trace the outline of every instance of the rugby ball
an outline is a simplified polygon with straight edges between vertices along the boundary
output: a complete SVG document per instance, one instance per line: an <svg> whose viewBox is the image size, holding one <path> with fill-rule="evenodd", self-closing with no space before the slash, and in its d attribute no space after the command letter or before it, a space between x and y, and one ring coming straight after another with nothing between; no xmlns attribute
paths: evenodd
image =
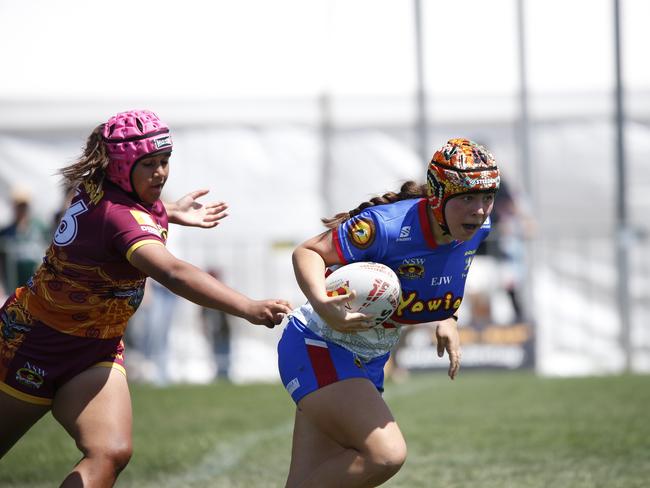
<svg viewBox="0 0 650 488"><path fill-rule="evenodd" d="M325 283L328 296L337 296L347 294L353 289L356 293L356 297L344 305L349 312L361 312L374 318L375 325L379 325L392 315L398 306L401 290L399 279L393 270L384 264L373 262L355 262L340 267L326 277Z"/></svg>

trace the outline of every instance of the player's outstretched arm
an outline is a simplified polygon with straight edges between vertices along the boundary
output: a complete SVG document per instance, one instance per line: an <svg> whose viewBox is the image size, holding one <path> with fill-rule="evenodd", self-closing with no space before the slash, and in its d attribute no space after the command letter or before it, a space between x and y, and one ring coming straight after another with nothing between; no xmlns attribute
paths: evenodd
<svg viewBox="0 0 650 488"><path fill-rule="evenodd" d="M140 247L134 251L129 260L132 265L164 286L174 293L204 307L218 309L230 314L244 318L254 324L264 325L271 328L280 323L285 315L291 311L291 307L287 301L279 299L261 300L253 300L246 296L227 286L207 273L189 263L176 258L163 245L151 245L147 244Z"/></svg>
<svg viewBox="0 0 650 488"><path fill-rule="evenodd" d="M450 379L454 380L459 370L460 366L461 353L460 346L460 339L456 319L449 318L439 322L436 328L437 352L439 357L443 357L445 350L448 353L450 364L448 372Z"/></svg>
<svg viewBox="0 0 650 488"><path fill-rule="evenodd" d="M176 202L163 202L170 222L175 224L207 228L211 228L217 226L223 218L229 216L226 212L228 205L224 202L214 202L207 204L203 204L197 200L206 194L210 191L206 189L201 189L188 193Z"/></svg>

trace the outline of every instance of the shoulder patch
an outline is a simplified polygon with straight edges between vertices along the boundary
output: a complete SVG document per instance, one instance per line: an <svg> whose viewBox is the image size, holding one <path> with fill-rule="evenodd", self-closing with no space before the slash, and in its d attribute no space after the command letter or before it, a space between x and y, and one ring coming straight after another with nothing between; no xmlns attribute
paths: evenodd
<svg viewBox="0 0 650 488"><path fill-rule="evenodd" d="M138 224L142 225L146 225L156 227L156 224L151 216L147 213L141 211L135 210L130 210L131 214Z"/></svg>
<svg viewBox="0 0 650 488"><path fill-rule="evenodd" d="M141 230L157 236L166 242L167 236L167 230L163 227L154 221L153 217L148 213L136 210L130 210L131 215L136 221L139 225Z"/></svg>
<svg viewBox="0 0 650 488"><path fill-rule="evenodd" d="M371 246L375 239L376 233L375 225L372 219L364 218L354 217L348 225L347 234L350 241L354 246L360 249L365 249Z"/></svg>

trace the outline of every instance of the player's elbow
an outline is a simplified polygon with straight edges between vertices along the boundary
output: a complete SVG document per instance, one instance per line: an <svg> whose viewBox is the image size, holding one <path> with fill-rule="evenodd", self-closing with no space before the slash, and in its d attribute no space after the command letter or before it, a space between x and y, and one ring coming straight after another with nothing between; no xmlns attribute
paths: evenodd
<svg viewBox="0 0 650 488"><path fill-rule="evenodd" d="M173 291L181 289L186 282L189 271L188 270L189 264L177 259L168 262L166 266L156 269L155 272L150 274L151 277L163 286Z"/></svg>

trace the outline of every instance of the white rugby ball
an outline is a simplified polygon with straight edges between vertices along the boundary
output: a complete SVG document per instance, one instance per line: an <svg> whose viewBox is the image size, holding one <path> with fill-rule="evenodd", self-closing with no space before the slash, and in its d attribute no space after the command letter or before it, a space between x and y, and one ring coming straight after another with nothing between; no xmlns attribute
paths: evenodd
<svg viewBox="0 0 650 488"><path fill-rule="evenodd" d="M349 312L360 312L375 318L375 325L379 325L392 315L398 306L401 290L399 279L393 270L384 264L373 262L354 262L337 269L328 276L325 281L327 294L331 296L337 296L349 293L353 289L356 293L356 297L345 305Z"/></svg>

